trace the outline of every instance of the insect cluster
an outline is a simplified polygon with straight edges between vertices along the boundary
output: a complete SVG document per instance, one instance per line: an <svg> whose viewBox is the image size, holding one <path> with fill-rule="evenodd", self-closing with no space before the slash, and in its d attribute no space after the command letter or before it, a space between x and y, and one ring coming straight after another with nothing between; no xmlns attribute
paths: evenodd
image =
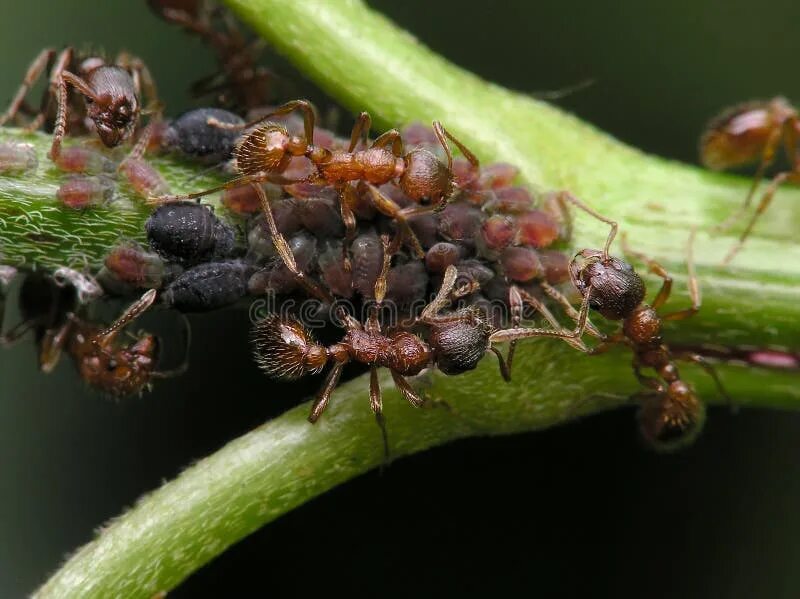
<svg viewBox="0 0 800 599"><path fill-rule="evenodd" d="M168 371L159 369L159 344L152 334L123 335L124 328L156 305L183 314L217 309L267 296L275 309L253 323L252 344L256 364L270 377L291 380L330 369L310 414L311 423L322 417L346 363L359 363L370 370L369 401L389 452L377 369L387 368L400 394L415 407L426 402L408 379L430 368L452 376L473 370L488 351L497 355L501 377L510 381L516 342L535 337L559 338L582 353L597 354L618 343L631 347L635 375L646 390L638 395L641 433L652 443L672 442L697 429L703 418L702 403L677 371L676 358L686 357L716 374L698 355L674 355L661 337L661 321L690 317L701 307L695 276L691 274L692 308L658 316L671 291L671 278L658 263L629 251L664 282L652 304L644 304L645 283L628 263L608 253L618 226L566 191L535 195L515 183L518 169L506 163L482 165L470 149L438 121L389 130L371 140L369 114L361 113L345 139L320 126L315 108L305 99L270 107L270 73L257 64L254 46L225 12L202 1L149 0L157 15L204 39L218 55L219 72L193 85L198 94L215 97L216 103L165 119L152 77L143 62L125 54L113 62L47 49L35 59L1 123L32 117L27 126L53 131L49 160L69 174L55 196L65 210L87 210L109 201L120 183L153 209L145 225L147 246L123 238L108 251L102 270L88 274L67 268L51 274L33 272L24 276L19 299L22 322L1 335L4 346L33 331L43 372L51 370L64 350L71 356L83 380L104 393L118 397L140 393L153 379L183 373L187 363ZM146 156L165 152L230 174L230 179L221 186L176 196ZM576 211L609 225L606 247L566 255ZM19 176L37 165L38 157L26 146L0 143L0 175ZM123 297L131 304L110 324L100 325L91 317L93 306L106 297ZM344 331L337 342L324 344L316 340L305 318L324 318ZM730 165L730 142L708 139L705 144L717 167ZM46 72L50 80L38 110L25 103L32 84ZM591 322L589 313L623 324L620 332L608 335ZM62 144L65 137L94 136L101 144ZM0 269L0 290L4 293L15 272ZM200 200L219 193L221 209ZM540 326L523 325L523 320L535 318ZM591 348L584 340L587 335L598 340ZM506 355L497 347L508 342Z"/></svg>

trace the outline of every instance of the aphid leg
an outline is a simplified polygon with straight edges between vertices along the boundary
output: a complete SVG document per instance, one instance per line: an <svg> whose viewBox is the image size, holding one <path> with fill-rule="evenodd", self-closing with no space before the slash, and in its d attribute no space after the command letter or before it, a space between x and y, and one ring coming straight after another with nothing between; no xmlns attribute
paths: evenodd
<svg viewBox="0 0 800 599"><path fill-rule="evenodd" d="M381 432L383 444L384 457L387 462L390 455L388 435L382 409L382 396L378 378L377 368L374 366L370 368L370 406L375 416L376 422Z"/></svg>
<svg viewBox="0 0 800 599"><path fill-rule="evenodd" d="M51 48L45 48L39 54L31 63L20 86L7 110L0 117L0 127L11 119L15 117L22 107L25 97L44 71L51 65L55 54L55 50Z"/></svg>
<svg viewBox="0 0 800 599"><path fill-rule="evenodd" d="M408 217L418 213L430 211L430 206L421 207L425 210L419 211L419 207L410 209L403 209L392 200L384 195L376 187L368 183L366 185L371 196L372 202L376 209L385 215L395 219L401 229L406 242L419 258L423 258L425 253L416 235L411 228L408 222Z"/></svg>
<svg viewBox="0 0 800 599"><path fill-rule="evenodd" d="M273 243L286 268L290 271L299 283L314 297L315 297L324 303L333 304L333 298L330 293L323 288L312 279L308 277L299 269L289 246L284 237L280 232L277 227L269 201L265 192L261 186L256 184L251 184L251 186L259 197Z"/></svg>
<svg viewBox="0 0 800 599"><path fill-rule="evenodd" d="M610 247L617 233L618 227L618 223L602 215L568 192L563 191L558 194L557 199L560 202L567 202L578 208L598 220L608 225L610 229L606 242L604 246L603 255L604 259L608 259Z"/></svg>
<svg viewBox="0 0 800 599"><path fill-rule="evenodd" d="M105 329L97 334L92 340L93 345L97 348L103 351L109 342L111 342L122 329L151 307L156 298L157 292L155 289L150 289L143 294L141 298L132 304L123 312L121 316Z"/></svg>
<svg viewBox="0 0 800 599"><path fill-rule="evenodd" d="M545 281L541 281L539 285L544 292L552 299L559 303L568 317L577 322L579 315L570 302L562 293ZM591 321L587 316L586 331L593 336L601 339L605 336L591 323Z"/></svg>
<svg viewBox="0 0 800 599"><path fill-rule="evenodd" d="M390 145L392 153L397 157L402 156L404 151L403 144L400 132L396 129L392 129L387 131L374 140L372 147L375 148L383 148Z"/></svg>
<svg viewBox="0 0 800 599"><path fill-rule="evenodd" d="M354 125L351 134L350 142L348 148L348 153L354 153L360 139L363 139L363 144L364 148L368 148L368 138L371 125L371 116L366 112L361 112Z"/></svg>
<svg viewBox="0 0 800 599"><path fill-rule="evenodd" d="M794 171L786 171L775 176L767 188L758 206L736 244L731 249L723 261L723 264L728 264L738 252L743 247L744 243L751 233L759 217L765 212L772 200L777 190L783 183L788 182L796 183L800 182L800 172Z"/></svg>
<svg viewBox="0 0 800 599"><path fill-rule="evenodd" d="M184 347L184 354L182 359L178 366L169 370L161 370L152 372L151 377L160 379L173 378L186 373L189 367L191 346L191 326L186 314L180 314L184 327L183 337Z"/></svg>
<svg viewBox="0 0 800 599"><path fill-rule="evenodd" d="M318 420L320 416L327 406L333 391L337 385L345 362L336 362L327 376L324 384L313 404L310 414L308 418L309 422L314 423Z"/></svg>

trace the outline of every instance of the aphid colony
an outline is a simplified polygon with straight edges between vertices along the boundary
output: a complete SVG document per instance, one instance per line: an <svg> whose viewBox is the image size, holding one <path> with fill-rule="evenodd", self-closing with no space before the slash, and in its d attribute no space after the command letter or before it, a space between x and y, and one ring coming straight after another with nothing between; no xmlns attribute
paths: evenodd
<svg viewBox="0 0 800 599"><path fill-rule="evenodd" d="M2 123L29 113L31 129L45 126L54 132L49 160L69 174L55 196L65 210L86 209L112 200L119 183L154 208L146 223L147 248L125 239L109 250L100 273L82 273L66 268L54 274L27 273L19 297L22 321L0 336L5 346L33 331L42 371L50 371L65 350L87 383L112 397L138 394L156 378L182 373L186 366L159 371L157 339L144 332L126 340L122 329L156 305L186 313L218 309L267 295L315 300L316 313L326 315L344 331L339 341L325 346L316 340L297 313L270 313L253 325L252 342L256 364L270 377L292 380L330 368L308 419L320 419L348 361L370 368L369 404L381 429L388 454L377 369L386 367L401 395L415 407L425 402L407 379L430 367L452 376L474 369L487 351L497 355L501 377L510 380L516 342L534 337L559 338L583 353L598 353L621 341L632 347L634 372L647 391L639 395L641 433L652 443L671 441L695 430L702 419L702 404L678 373L673 355L660 336L661 321L689 317L700 307L695 277L691 276L692 308L660 317L657 313L669 296L672 280L656 262L638 256L665 283L651 306L644 304L645 284L629 264L608 254L618 226L565 191L534 198L526 188L515 185L516 169L507 163L481 166L474 154L439 122L387 131L371 141L369 114L360 113L347 140L317 126L317 116L309 101L295 100L273 108L265 106L267 73L257 66L250 45L229 20L202 2L150 1L158 15L204 38L218 53L221 72L197 84L197 91L219 93L225 107L196 108L170 120L163 120L152 80L141 61L123 55L113 66L93 57L77 59L73 50L45 51L33 62ZM220 187L171 196L165 181L147 161L147 155L165 152L227 171L232 178ZM576 208L611 226L604 250L583 249L571 260L561 249L568 242ZM26 146L0 143L0 176L18 176L37 165L38 157ZM131 302L117 319L104 327L89 316L101 296L118 296ZM91 134L92 127L107 148L136 141L124 156L78 144L61 147L65 135ZM38 111L25 104L30 86L49 68L50 83ZM619 333L607 337L589 321L589 311L624 325ZM212 193L222 193L220 214L199 200ZM143 94L148 98L151 118L145 127L140 124ZM0 298L15 272L0 270ZM523 317L541 319L539 328L522 326ZM591 350L584 342L585 333L600 340ZM565 329L550 308L572 324ZM507 357L495 345L509 342ZM653 369L655 378L642 375L641 368Z"/></svg>

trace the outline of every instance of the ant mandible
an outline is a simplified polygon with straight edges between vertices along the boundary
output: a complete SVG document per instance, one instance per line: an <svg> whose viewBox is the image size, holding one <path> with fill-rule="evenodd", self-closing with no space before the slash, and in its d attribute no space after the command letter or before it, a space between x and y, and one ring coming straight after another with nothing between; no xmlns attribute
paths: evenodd
<svg viewBox="0 0 800 599"><path fill-rule="evenodd" d="M800 119L795 108L784 99L779 97L771 100L742 104L724 112L710 122L701 138L700 147L701 160L705 166L715 170L724 170L760 161L751 186L742 207L725 222L720 225L720 229L726 229L741 216L749 206L757 188L767 169L774 161L779 145L782 141L791 169L779 173L773 177L737 243L733 246L724 259L723 264L729 263L742 247L752 231L758 219L766 210L779 186L786 182L800 183L800 153L798 149L798 137L800 133Z"/></svg>
<svg viewBox="0 0 800 599"><path fill-rule="evenodd" d="M51 71L49 84L42 101L40 109L28 127L31 131L38 129L47 118L48 100L54 94L57 100L57 112L49 158L56 161L60 155L62 141L66 133L68 113L68 87L73 87L84 96L86 113L94 123L102 143L109 148L115 147L130 137L136 126L141 110L139 94L144 90L151 102L156 103L155 84L147 68L140 59L123 54L119 56L113 65L106 64L102 58L90 57L78 63L74 59L74 49L68 46L59 54ZM56 54L54 49L48 48L42 51L30 65L23 81L8 109L0 118L0 126L15 117L20 111L30 111L24 104L25 96L44 71L52 64Z"/></svg>
<svg viewBox="0 0 800 599"><path fill-rule="evenodd" d="M355 151L360 139L366 147L371 120L367 112L362 112L352 130L348 150L329 150L313 144L315 121L313 108L307 100L296 100L287 103L255 121L239 125L208 120L210 124L227 129L250 129L241 138L234 153L239 177L221 186L189 194L154 198L153 203L199 198L207 194L248 184L269 181L281 184L308 182L334 185L339 193L341 214L347 230L347 240L352 239L357 229L353 207L359 202L351 182L363 182L367 187L375 207L384 214L398 221L415 252L422 258L424 252L407 222L410 217L441 208L454 192L453 157L446 140L453 142L468 160L473 170L479 167L478 159L437 121L433 123L434 131L447 156L447 165L442 164L431 151L418 147L404 154L400 133L394 128L381 135L366 149ZM317 172L300 181L288 180L280 175L288 168L292 157L304 156L314 164ZM289 114L294 111L302 111L304 120L304 136L290 135L284 126L268 122L259 127L255 127L272 117ZM431 203L402 208L375 187L396 180L404 194L417 203L426 198Z"/></svg>

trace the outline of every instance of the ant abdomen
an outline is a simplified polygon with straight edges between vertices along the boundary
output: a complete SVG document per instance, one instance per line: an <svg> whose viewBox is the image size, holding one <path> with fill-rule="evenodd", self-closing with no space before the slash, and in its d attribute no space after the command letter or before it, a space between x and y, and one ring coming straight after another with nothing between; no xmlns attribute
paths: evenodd
<svg viewBox="0 0 800 599"><path fill-rule="evenodd" d="M691 443L699 434L703 427L706 412L704 404L697 400L689 386L682 380L671 383L665 397L661 396L645 399L637 414L640 433L647 444L658 451L674 451Z"/></svg>
<svg viewBox="0 0 800 599"><path fill-rule="evenodd" d="M264 126L256 128L242 135L234 151L237 171L244 175L253 175L264 172L282 172L287 169L293 156L287 149L288 131L283 127L272 122Z"/></svg>
<svg viewBox="0 0 800 599"><path fill-rule="evenodd" d="M469 308L456 313L466 316L453 322L431 324L428 340L438 368L442 372L447 375L455 375L475 369L489 347L489 337L491 333L491 329L483 312L476 308Z"/></svg>
<svg viewBox="0 0 800 599"><path fill-rule="evenodd" d="M627 262L611 256L603 257L602 252L585 250L578 255L589 260L580 266L576 262L569 267L575 284L581 295L585 295L590 288L592 294L588 305L610 320L623 320L643 301L646 291L645 285L642 279Z"/></svg>
<svg viewBox="0 0 800 599"><path fill-rule="evenodd" d="M324 347L317 342L313 336L299 321L292 317L280 317L273 314L255 323L252 334L255 361L264 373L271 377L289 381L298 379L308 374L317 374L327 362L327 353Z"/></svg>

